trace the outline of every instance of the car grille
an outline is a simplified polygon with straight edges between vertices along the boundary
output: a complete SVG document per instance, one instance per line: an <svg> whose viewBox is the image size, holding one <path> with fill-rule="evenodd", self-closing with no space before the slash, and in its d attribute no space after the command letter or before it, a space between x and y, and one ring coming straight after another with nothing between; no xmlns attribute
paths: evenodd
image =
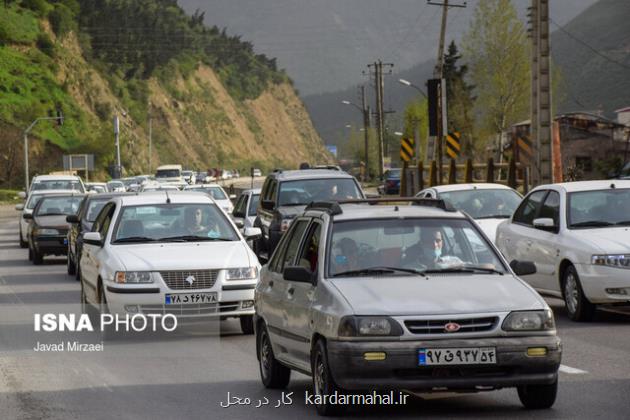
<svg viewBox="0 0 630 420"><path fill-rule="evenodd" d="M160 315L171 314L177 316L187 316L210 315L235 311L240 308L240 301L235 301L233 302L224 302L214 303L196 304L166 305L140 305L141 312L145 314L155 314Z"/></svg>
<svg viewBox="0 0 630 420"><path fill-rule="evenodd" d="M213 287L217 279L219 270L199 270L197 271L161 271L160 274L162 278L168 287L173 290L186 290L207 289ZM192 284L185 280L190 276L194 276L194 280Z"/></svg>
<svg viewBox="0 0 630 420"><path fill-rule="evenodd" d="M410 332L414 334L447 334L449 335L461 333L480 332L492 330L498 322L498 317L480 317L478 318L454 319L439 319L417 320L406 320L405 325ZM460 326L459 330L452 332L447 332L445 328L446 324L453 322Z"/></svg>

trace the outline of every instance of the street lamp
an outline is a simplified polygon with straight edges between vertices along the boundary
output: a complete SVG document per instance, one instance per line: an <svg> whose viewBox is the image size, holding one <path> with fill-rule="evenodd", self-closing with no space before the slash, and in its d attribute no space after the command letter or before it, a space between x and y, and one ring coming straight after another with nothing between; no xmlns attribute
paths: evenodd
<svg viewBox="0 0 630 420"><path fill-rule="evenodd" d="M408 81L404 79L399 79L398 82L403 85L414 88L415 89L425 98L427 98L427 96L421 88Z"/></svg>

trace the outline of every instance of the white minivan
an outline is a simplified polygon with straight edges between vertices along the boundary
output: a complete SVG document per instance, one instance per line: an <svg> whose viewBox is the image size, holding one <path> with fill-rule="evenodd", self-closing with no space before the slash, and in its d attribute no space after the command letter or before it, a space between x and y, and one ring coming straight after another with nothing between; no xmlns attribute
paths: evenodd
<svg viewBox="0 0 630 420"><path fill-rule="evenodd" d="M182 165L176 164L172 164L170 165L162 165L157 168L155 177L157 182L166 183L177 183L184 182L182 171Z"/></svg>

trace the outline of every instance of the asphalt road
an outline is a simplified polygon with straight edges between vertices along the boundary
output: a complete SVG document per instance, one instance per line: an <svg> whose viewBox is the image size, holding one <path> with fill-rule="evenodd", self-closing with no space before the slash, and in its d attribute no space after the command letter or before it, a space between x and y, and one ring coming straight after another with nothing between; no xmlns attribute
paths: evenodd
<svg viewBox="0 0 630 420"><path fill-rule="evenodd" d="M241 336L238 323L232 320L224 321L217 325L190 325L167 337L148 335L121 337L104 343L104 350L99 352L34 352L37 341L52 342L75 338L68 333L62 337L33 332L33 313L44 312L57 313L76 310L79 299L79 283L66 274L65 259L46 259L43 266L33 266L27 259L27 251L19 248L17 242L17 213L0 207L0 419L198 419L264 419L316 417L314 407L305 405L305 391L311 392L310 378L295 373L282 402L282 392L265 390L260 383L253 336ZM604 417L610 419L630 419L630 316L622 313L600 312L595 323L577 324L568 320L560 302L550 298L564 346L564 352L558 399L553 408L542 412L528 411L521 407L515 390L511 389L478 394L411 396L405 405L352 407L348 413L349 417L388 418L564 418L568 419ZM94 333L83 333L76 339L97 344L101 338ZM241 404L225 407L229 393L232 402L239 397Z"/></svg>

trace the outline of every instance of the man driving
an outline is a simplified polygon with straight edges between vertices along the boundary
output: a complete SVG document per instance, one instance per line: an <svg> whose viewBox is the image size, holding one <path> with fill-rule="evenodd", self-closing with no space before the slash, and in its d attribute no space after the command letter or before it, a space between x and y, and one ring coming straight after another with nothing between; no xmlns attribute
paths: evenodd
<svg viewBox="0 0 630 420"><path fill-rule="evenodd" d="M404 256L402 261L404 266L418 269L433 268L443 255L443 239L441 231L437 228L431 227L424 227L420 233L420 241L410 247L406 248Z"/></svg>

